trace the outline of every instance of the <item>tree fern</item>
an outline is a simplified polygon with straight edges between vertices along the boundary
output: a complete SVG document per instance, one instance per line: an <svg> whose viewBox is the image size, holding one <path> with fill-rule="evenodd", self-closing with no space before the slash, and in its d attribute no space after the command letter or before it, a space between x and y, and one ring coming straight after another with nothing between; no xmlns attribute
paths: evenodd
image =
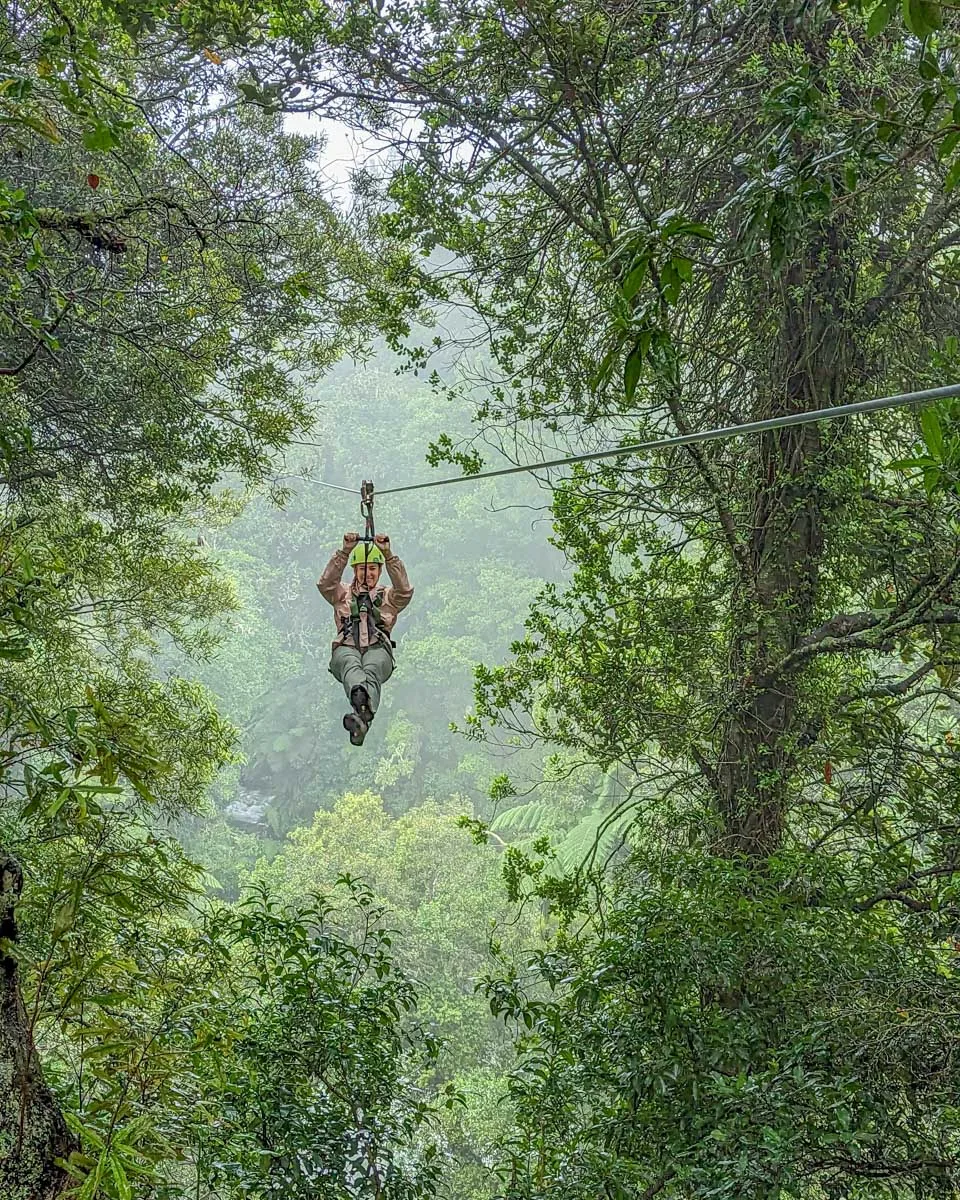
<svg viewBox="0 0 960 1200"><path fill-rule="evenodd" d="M600 779L590 806L561 837L555 851L557 866L565 871L596 867L602 869L634 820L637 807L628 801L628 794L615 766ZM493 832L506 833L522 839L557 830L558 823L562 826L562 816L550 801L531 801L505 810L495 818L490 827Z"/></svg>
<svg viewBox="0 0 960 1200"><path fill-rule="evenodd" d="M553 806L546 802L535 801L512 807L499 814L491 823L490 828L495 832L509 831L516 834L535 833L550 823L550 816L557 817Z"/></svg>
<svg viewBox="0 0 960 1200"><path fill-rule="evenodd" d="M636 817L635 805L630 804L612 812L599 806L586 815L564 838L556 848L557 861L566 870L576 870L582 867L603 869Z"/></svg>

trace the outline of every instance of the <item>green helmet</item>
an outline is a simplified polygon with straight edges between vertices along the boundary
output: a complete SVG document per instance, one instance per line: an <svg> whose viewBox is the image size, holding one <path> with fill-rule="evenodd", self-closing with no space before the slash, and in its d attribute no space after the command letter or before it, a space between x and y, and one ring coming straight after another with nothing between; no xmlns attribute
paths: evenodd
<svg viewBox="0 0 960 1200"><path fill-rule="evenodd" d="M365 543L359 543L352 552L349 561L351 568L366 563L371 563L383 566L385 559L379 547Z"/></svg>

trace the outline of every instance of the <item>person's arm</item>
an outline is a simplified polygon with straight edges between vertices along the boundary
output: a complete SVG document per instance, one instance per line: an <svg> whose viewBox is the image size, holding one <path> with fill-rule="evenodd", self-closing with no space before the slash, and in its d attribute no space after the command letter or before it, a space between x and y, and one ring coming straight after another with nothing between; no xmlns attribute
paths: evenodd
<svg viewBox="0 0 960 1200"><path fill-rule="evenodd" d="M345 533L342 547L334 553L321 574L317 586L322 596L332 605L336 605L342 578L351 551L359 539L357 533Z"/></svg>
<svg viewBox="0 0 960 1200"><path fill-rule="evenodd" d="M407 607L413 596L414 590L409 581L404 565L398 556L392 552L389 537L385 535L377 535L375 542L384 554L386 570L392 586L385 592L381 612L388 611L395 615Z"/></svg>

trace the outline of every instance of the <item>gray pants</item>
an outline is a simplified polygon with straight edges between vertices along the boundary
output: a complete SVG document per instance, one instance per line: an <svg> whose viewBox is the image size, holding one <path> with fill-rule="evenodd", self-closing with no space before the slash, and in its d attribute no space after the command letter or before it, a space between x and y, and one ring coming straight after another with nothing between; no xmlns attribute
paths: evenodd
<svg viewBox="0 0 960 1200"><path fill-rule="evenodd" d="M376 712L380 702L382 686L393 672L394 667L391 655L385 647L374 644L362 652L352 645L339 645L333 651L329 669L336 679L341 682L348 700L354 687L363 686L367 690L371 711Z"/></svg>

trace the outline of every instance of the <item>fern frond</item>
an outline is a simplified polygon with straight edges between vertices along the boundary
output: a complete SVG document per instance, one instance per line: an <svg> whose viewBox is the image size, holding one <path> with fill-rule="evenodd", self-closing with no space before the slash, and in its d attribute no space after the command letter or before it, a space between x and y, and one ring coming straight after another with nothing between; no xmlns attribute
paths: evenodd
<svg viewBox="0 0 960 1200"><path fill-rule="evenodd" d="M588 813L565 837L556 848L557 860L565 870L577 870L584 866L603 867L612 852L636 818L636 805L628 805L621 811L613 813L597 808Z"/></svg>
<svg viewBox="0 0 960 1200"><path fill-rule="evenodd" d="M490 827L493 832L534 833L548 824L551 814L551 805L543 802L529 802L505 810L492 820Z"/></svg>

